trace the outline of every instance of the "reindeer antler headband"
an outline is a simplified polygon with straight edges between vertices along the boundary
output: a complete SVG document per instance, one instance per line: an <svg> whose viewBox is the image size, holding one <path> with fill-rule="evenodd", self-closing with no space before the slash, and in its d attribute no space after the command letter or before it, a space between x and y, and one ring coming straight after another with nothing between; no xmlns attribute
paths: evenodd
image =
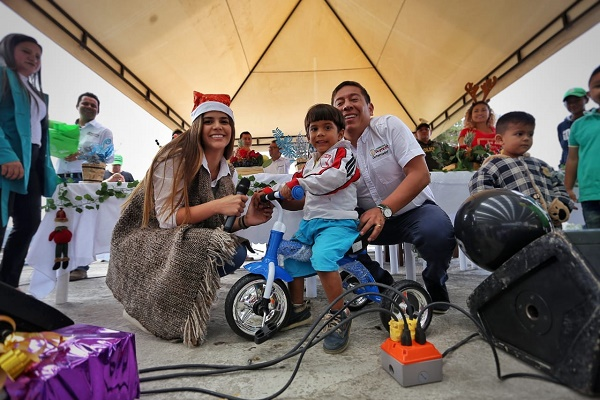
<svg viewBox="0 0 600 400"><path fill-rule="evenodd" d="M480 87L483 94L483 98L479 101L489 101L488 96L492 89L495 85L498 77L494 76L486 79L481 85L476 84L475 86L472 82L468 82L465 86L465 90L471 97L474 103L478 101L477 97L477 93Z"/></svg>

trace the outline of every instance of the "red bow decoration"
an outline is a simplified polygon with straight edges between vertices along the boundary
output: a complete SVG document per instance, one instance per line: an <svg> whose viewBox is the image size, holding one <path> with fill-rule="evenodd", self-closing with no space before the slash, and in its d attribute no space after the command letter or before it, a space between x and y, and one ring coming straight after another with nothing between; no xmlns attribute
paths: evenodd
<svg viewBox="0 0 600 400"><path fill-rule="evenodd" d="M230 96L226 94L205 94L198 92L194 91L194 105L192 111L198 107L201 104L208 101L214 101L222 103L230 107L231 100Z"/></svg>

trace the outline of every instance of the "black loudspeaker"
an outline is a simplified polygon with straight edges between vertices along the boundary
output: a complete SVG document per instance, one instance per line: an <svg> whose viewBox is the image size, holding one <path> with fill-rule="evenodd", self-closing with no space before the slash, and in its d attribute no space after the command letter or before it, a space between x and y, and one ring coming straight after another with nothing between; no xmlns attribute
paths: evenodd
<svg viewBox="0 0 600 400"><path fill-rule="evenodd" d="M16 323L17 331L24 332L30 332L51 331L74 324L72 320L61 312L29 295L21 292L8 285L0 282L0 315L5 315L13 319ZM4 341L5 335L9 334L11 329L8 324L0 322L0 338Z"/></svg>
<svg viewBox="0 0 600 400"><path fill-rule="evenodd" d="M550 375L563 384L586 395L600 395L600 230L585 230L574 232L555 232L547 234L527 245L504 263L475 289L467 301L471 313L480 320L490 334L495 345L512 355Z"/></svg>

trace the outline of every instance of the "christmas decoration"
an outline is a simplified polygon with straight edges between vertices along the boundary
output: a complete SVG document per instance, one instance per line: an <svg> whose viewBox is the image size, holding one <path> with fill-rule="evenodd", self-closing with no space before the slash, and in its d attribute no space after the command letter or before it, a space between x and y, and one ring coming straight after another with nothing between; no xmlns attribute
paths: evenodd
<svg viewBox="0 0 600 400"><path fill-rule="evenodd" d="M55 222L56 226L54 231L50 233L48 240L56 242L55 263L52 270L56 270L61 267L64 269L68 268L69 259L68 254L68 244L72 238L72 234L68 228L68 219L64 210L61 207L56 213Z"/></svg>
<svg viewBox="0 0 600 400"><path fill-rule="evenodd" d="M284 135L284 134L278 127L272 131L277 144L280 149L282 154L287 158L296 160L296 166L297 170L301 170L309 157L310 153L314 151L314 149L307 139L305 135L301 133L297 135L295 142L293 137Z"/></svg>

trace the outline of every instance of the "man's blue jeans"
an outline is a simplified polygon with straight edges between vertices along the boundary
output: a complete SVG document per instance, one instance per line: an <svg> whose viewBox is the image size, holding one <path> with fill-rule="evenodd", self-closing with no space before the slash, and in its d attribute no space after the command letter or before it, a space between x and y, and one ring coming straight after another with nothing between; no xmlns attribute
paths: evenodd
<svg viewBox="0 0 600 400"><path fill-rule="evenodd" d="M586 229L600 229L600 200L595 200L591 201L587 201L581 202L582 210L583 215Z"/></svg>
<svg viewBox="0 0 600 400"><path fill-rule="evenodd" d="M394 216L385 222L382 232L372 244L379 245L389 245L400 244L405 242L413 244L428 265L422 273L423 280L427 289L431 296L433 301L448 301L448 296L445 284L448 278L447 272L456 244L453 226L447 214L435 203L428 201L418 207L398 216Z"/></svg>

